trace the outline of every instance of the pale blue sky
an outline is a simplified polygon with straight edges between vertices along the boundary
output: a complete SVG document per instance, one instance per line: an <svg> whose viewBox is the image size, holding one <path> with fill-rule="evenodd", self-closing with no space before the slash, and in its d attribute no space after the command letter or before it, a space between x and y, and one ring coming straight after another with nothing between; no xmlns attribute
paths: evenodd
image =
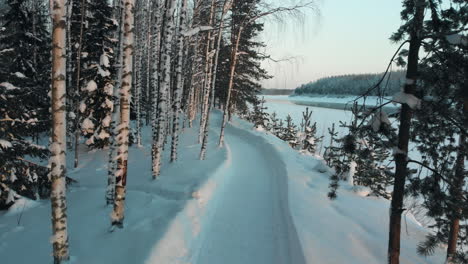
<svg viewBox="0 0 468 264"><path fill-rule="evenodd" d="M275 78L263 83L266 88L285 88L292 89L304 83L328 76L355 73L371 73L384 71L397 46L389 40L390 35L397 30L401 23L400 18L401 0L319 0L317 5L321 14L317 15L312 11L308 11L305 24L302 28L296 23L281 27L272 22L266 22L266 29L263 38L268 46L265 51L276 59L294 56L299 57L294 63L279 63L265 62L264 65Z"/></svg>

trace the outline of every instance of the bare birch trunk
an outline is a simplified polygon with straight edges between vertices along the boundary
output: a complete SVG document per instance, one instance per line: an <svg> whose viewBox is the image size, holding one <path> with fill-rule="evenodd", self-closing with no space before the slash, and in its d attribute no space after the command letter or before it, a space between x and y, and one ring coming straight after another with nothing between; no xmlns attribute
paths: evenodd
<svg viewBox="0 0 468 264"><path fill-rule="evenodd" d="M155 167L157 167L156 161L157 163L158 161L156 158L157 153L158 131L158 106L160 85L159 84L160 55L161 45L161 39L162 35L161 29L162 21L161 16L162 12L160 0L153 0L153 13L154 11L153 20L153 24L151 48L153 65L152 66L152 108L152 166L153 180L158 176L155 173Z"/></svg>
<svg viewBox="0 0 468 264"><path fill-rule="evenodd" d="M116 128L116 123L119 122L120 124L120 91L122 83L122 75L123 53L123 25L124 23L123 6L122 0L117 0L115 19L119 21L119 29L117 33L118 34L117 38L119 39L118 49L116 54L117 56L117 78L116 83L114 86L113 94L114 100L113 110L110 130L112 134L111 137L111 143L109 153L108 183L106 193L106 199L107 205L114 204L115 193L116 173L117 165L116 167L117 151L118 144L117 138L118 132Z"/></svg>
<svg viewBox="0 0 468 264"><path fill-rule="evenodd" d="M192 63L191 68L191 76L189 90L187 108L186 106L188 121L189 128L192 128L196 115L199 90L198 88L200 75L201 73L197 71L201 67L199 58L200 54L199 48L201 39L197 33L195 36L191 36L191 46L193 46L193 54L191 59ZM202 8L201 3L204 0L199 0L194 3L192 24L192 28L200 27L200 9Z"/></svg>
<svg viewBox="0 0 468 264"><path fill-rule="evenodd" d="M197 66L198 48L198 36L196 36L193 45L194 53L192 61L192 72L189 91L188 100L187 113L189 125L189 128L192 128L193 124L193 120L195 119L196 105L195 107L196 95L196 71L198 64Z"/></svg>
<svg viewBox="0 0 468 264"><path fill-rule="evenodd" d="M160 174L162 153L166 134L168 103L168 94L170 85L171 53L170 55L171 48L172 36L174 29L174 12L176 4L176 0L166 0L165 7L165 14L163 19L164 27L162 35L160 76L161 82L158 93L158 102L157 111L158 119L156 133L156 145L154 151L153 174L153 178L156 179Z"/></svg>
<svg viewBox="0 0 468 264"><path fill-rule="evenodd" d="M85 22L86 4L86 0L81 0L81 11L80 30L79 45L77 53L76 64L76 85L75 89L76 95L75 93L76 98L75 107L76 111L75 122L75 141L74 145L75 153L74 164L74 168L77 168L79 164L79 139L81 134L80 129L80 123L79 103L80 101L79 96L80 92L81 66L81 57L83 42L84 27Z"/></svg>
<svg viewBox="0 0 468 264"><path fill-rule="evenodd" d="M134 104L136 115L136 142L137 146L141 147L141 130L140 101L140 97L142 86L142 64L143 52L145 40L145 34L146 30L145 26L146 18L145 12L147 11L143 7L146 3L139 1L139 5L137 5L136 9L144 9L138 12L135 19L137 23L136 22L135 29L136 33L135 60L135 68L134 66L135 76L134 80L135 86L135 93Z"/></svg>
<svg viewBox="0 0 468 264"><path fill-rule="evenodd" d="M396 164L394 189L391 202L390 217L389 239L388 250L388 264L399 264L400 248L401 218L402 212L404 211L403 206L404 191L408 172L407 161L408 146L409 142L411 122L413 111L407 104L403 104L400 117L400 125L398 139L398 146L399 150L395 157L395 166ZM404 90L405 93L414 95L416 88L416 82L418 74L419 54L424 16L425 4L425 0L416 0L414 19L410 35L410 46L409 50L407 74L406 76L407 80Z"/></svg>
<svg viewBox="0 0 468 264"><path fill-rule="evenodd" d="M218 32L217 37L217 44L215 52L214 64L212 77L211 90L211 94L208 111L208 115L207 115L203 134L202 145L200 153L200 160L205 160L206 156L207 147L208 141L209 128L210 112L214 105L215 93L216 82L217 76L217 71L219 58L219 54L221 45L222 33L224 25L224 18L226 14L231 7L232 3L232 0L225 0L222 14L220 20Z"/></svg>
<svg viewBox="0 0 468 264"><path fill-rule="evenodd" d="M124 206L126 191L127 168L128 158L129 131L130 127L130 108L131 94L133 59L134 31L134 0L124 0L124 17L123 60L123 68L122 83L120 91L120 115L119 136L117 137L118 143L117 170L116 175L115 196L114 207L112 215L112 225L122 228L123 226L124 214Z"/></svg>
<svg viewBox="0 0 468 264"><path fill-rule="evenodd" d="M205 55L205 66L204 70L203 93L201 111L200 123L199 132L199 140L198 138L199 143L202 143L203 139L204 130L206 122L207 117L209 113L209 101L211 90L211 73L212 69L213 57L211 53L212 47L212 32L211 30L207 32ZM212 0L210 10L209 26L212 26L214 23L214 17L216 0Z"/></svg>
<svg viewBox="0 0 468 264"><path fill-rule="evenodd" d="M220 135L219 142L219 147L222 147L224 144L224 137L225 127L229 118L230 106L231 95L234 84L234 79L235 73L238 57L238 52L240 41L241 35L243 30L243 26L241 26L237 34L235 45L233 48L231 56L231 60L232 62L230 72L230 76L226 102L224 108L223 118Z"/></svg>
<svg viewBox="0 0 468 264"><path fill-rule="evenodd" d="M152 32L153 30L151 23L153 22L153 13L158 11L150 9L153 7L152 1L148 0L148 12L146 20L147 20L147 26L146 24L147 29L145 33L146 37L145 42L146 40L146 58L147 62L146 67L146 80L145 93L146 97L145 106L140 105L141 111L144 107L145 113L145 121L147 127L150 121L150 117L152 112L151 109L151 104L147 100L152 97L151 86L151 71L152 59L151 46L153 34ZM152 62L155 63L157 62Z"/></svg>
<svg viewBox="0 0 468 264"><path fill-rule="evenodd" d="M52 236L54 264L60 264L69 259L67 223L67 216L66 212L67 208L66 197L66 13L65 0L52 0L51 4L53 28L52 39L53 44L52 57L52 122L51 149L50 167L51 191L52 225L53 238Z"/></svg>
<svg viewBox="0 0 468 264"><path fill-rule="evenodd" d="M179 119L181 104L183 89L182 71L184 50L184 38L183 33L185 29L185 24L187 5L187 0L182 0L180 10L180 16L178 38L177 43L178 55L178 59L176 69L176 87L174 98L175 101L173 105L173 128L172 132L171 153L171 162L177 161L177 152L179 136Z"/></svg>

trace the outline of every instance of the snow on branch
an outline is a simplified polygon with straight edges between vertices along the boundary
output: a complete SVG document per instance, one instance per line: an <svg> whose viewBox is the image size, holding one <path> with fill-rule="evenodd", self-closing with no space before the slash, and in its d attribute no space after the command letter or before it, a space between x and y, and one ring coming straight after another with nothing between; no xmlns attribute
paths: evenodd
<svg viewBox="0 0 468 264"><path fill-rule="evenodd" d="M404 92L400 92L396 94L393 97L392 101L395 103L407 104L411 109L420 109L421 105L421 99L420 99L415 96L411 94L408 94Z"/></svg>
<svg viewBox="0 0 468 264"><path fill-rule="evenodd" d="M185 37L190 37L195 35L201 32L206 31L212 30L215 29L211 26L197 26L199 27L192 28L186 31L183 31L181 34Z"/></svg>
<svg viewBox="0 0 468 264"><path fill-rule="evenodd" d="M378 132L381 128L383 123L384 124L387 124L385 125L391 126L391 123L389 119L387 114L383 111L380 111L376 113L369 122L369 124L372 128L374 132Z"/></svg>

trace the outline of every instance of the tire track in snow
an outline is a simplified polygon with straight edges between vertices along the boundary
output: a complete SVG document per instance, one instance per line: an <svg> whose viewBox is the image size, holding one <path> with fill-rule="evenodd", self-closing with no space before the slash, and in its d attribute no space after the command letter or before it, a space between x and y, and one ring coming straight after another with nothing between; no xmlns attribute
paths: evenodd
<svg viewBox="0 0 468 264"><path fill-rule="evenodd" d="M285 165L280 156L272 146L262 138L244 130L229 125L226 130L234 166L225 171L223 185L214 196L216 205L212 207L211 217L204 224L202 228L202 237L199 247L195 253L194 264L237 264L241 263L264 264L304 264L305 260L296 230L293 223L289 208L287 175Z"/></svg>

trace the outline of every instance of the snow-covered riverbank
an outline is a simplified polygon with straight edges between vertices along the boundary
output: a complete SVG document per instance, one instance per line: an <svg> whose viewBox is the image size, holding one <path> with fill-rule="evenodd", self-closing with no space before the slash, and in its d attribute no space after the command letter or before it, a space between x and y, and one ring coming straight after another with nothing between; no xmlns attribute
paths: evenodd
<svg viewBox="0 0 468 264"><path fill-rule="evenodd" d="M365 105L370 108L380 105L387 102L391 100L391 98L379 98L375 96L371 96L364 98L359 98L356 96L320 96L265 96L265 99L272 102L283 102L287 101L299 105L317 107L324 108L340 110L351 110L352 107L355 101L360 105ZM396 108L396 106L391 104L383 108L389 110Z"/></svg>

